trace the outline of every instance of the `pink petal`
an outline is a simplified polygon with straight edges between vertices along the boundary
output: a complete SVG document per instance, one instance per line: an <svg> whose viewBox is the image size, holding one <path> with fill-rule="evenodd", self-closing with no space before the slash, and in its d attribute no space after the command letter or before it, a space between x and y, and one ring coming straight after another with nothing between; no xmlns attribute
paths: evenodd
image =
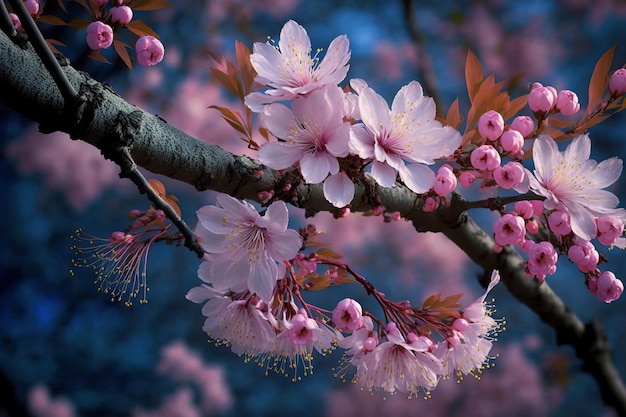
<svg viewBox="0 0 626 417"><path fill-rule="evenodd" d="M372 177L377 181L377 183L384 187L390 187L394 185L397 177L398 172L395 169L384 163L376 161L373 161L371 173Z"/></svg>
<svg viewBox="0 0 626 417"><path fill-rule="evenodd" d="M264 217L273 224L277 226L281 232L285 231L287 228L289 217L288 209L283 201L275 201L268 207Z"/></svg>
<svg viewBox="0 0 626 417"><path fill-rule="evenodd" d="M342 208L349 204L352 200L354 196L355 188L354 184L346 174L342 171L330 176L324 181L323 190L326 200L328 201L336 207Z"/></svg>
<svg viewBox="0 0 626 417"><path fill-rule="evenodd" d="M406 165L398 171L401 179L409 189L419 194L427 192L433 185L435 180L435 174L428 166L418 163Z"/></svg>
<svg viewBox="0 0 626 417"><path fill-rule="evenodd" d="M332 168L337 172L339 167L337 159L324 152L317 152L315 153L308 153L304 155L300 161L300 168L303 176L306 182L312 184L316 184L322 182L328 175Z"/></svg>
<svg viewBox="0 0 626 417"><path fill-rule="evenodd" d="M379 137L384 135L391 125L390 112L388 105L382 96L378 94L373 90L368 87L363 89L359 95L359 107L362 121L371 133Z"/></svg>
<svg viewBox="0 0 626 417"><path fill-rule="evenodd" d="M295 258L302 245L302 238L298 232L292 229L287 229L278 236L273 236L267 247L268 255L271 258L276 261L286 261Z"/></svg>
<svg viewBox="0 0 626 417"><path fill-rule="evenodd" d="M302 154L301 149L297 147L287 145L283 142L272 142L262 145L259 151L259 160L264 164L274 169L285 169L291 166L301 158Z"/></svg>
<svg viewBox="0 0 626 417"><path fill-rule="evenodd" d="M296 123L295 116L291 109L280 103L276 103L265 106L260 114L260 120L263 126L269 130L276 138L286 139L291 135L291 129Z"/></svg>
<svg viewBox="0 0 626 417"><path fill-rule="evenodd" d="M342 82L346 76L349 68L348 62L350 58L349 41L346 35L340 35L331 42L325 55L321 62L314 72L316 79L320 80L324 80L326 84L332 84L336 85Z"/></svg>
<svg viewBox="0 0 626 417"><path fill-rule="evenodd" d="M304 28L293 20L289 20L282 28L278 45L280 52L286 60L297 60L302 61L302 57L305 57L309 55L311 48L310 38Z"/></svg>

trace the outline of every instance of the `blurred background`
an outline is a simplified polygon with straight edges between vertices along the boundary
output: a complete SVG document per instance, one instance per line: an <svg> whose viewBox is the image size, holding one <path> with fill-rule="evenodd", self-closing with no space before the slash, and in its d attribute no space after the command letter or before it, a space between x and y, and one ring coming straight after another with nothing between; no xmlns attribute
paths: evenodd
<svg viewBox="0 0 626 417"><path fill-rule="evenodd" d="M428 400L373 395L332 376L341 353L315 358L315 373L298 383L265 371L207 340L199 307L183 298L189 289L199 284L197 257L183 248L153 245L148 262L149 304L126 307L97 292L91 270L79 269L70 275L74 229L79 228L102 238L129 225L128 210L148 208L147 200L127 181L119 179L117 166L103 159L97 149L58 133L42 136L34 124L0 106L0 188L3 194L0 228L0 368L2 397L16 398L26 414L38 417L197 416L422 416L527 416L614 415L603 407L597 387L581 367L571 348L557 346L554 333L499 285L493 292L498 317L506 317L507 325L495 344L493 368L485 371L479 380L443 381ZM469 109L463 75L467 48L477 54L487 74L494 72L498 81L523 73L512 94L525 94L533 81L576 92L585 108L588 81L598 58L617 42L613 70L626 62L626 15L625 0L506 1L419 1L179 0L166 10L134 13L157 31L166 49L164 62L155 67L130 70L110 51L104 51L110 65L86 59L85 32L41 24L45 37L62 41L73 65L108 83L124 98L192 135L235 152L255 156L209 105L240 106L235 97L220 88L207 69L210 54L234 59L234 40L248 44L276 38L287 19L294 19L308 30L314 48L326 48L334 37L347 33L353 50L348 78L363 78L390 102L398 89L413 79L422 82L443 113L458 95L462 114ZM414 300L415 305L432 292L463 293L464 306L483 293L475 278L483 272L441 235L415 233L409 224L353 215L337 221L323 214L307 220L294 208L290 228L314 222L353 267L365 275L391 298ZM625 300L607 306L586 291L582 275L564 258L547 282L583 320L601 319L614 349L617 368L626 376ZM592 157L599 161L615 155L625 159L626 115L621 114L592 129ZM190 186L159 178L180 199L184 219L193 226L197 209L214 201L214 192L198 193ZM626 279L623 253L613 250L607 268ZM347 295L364 299L364 292L354 285L331 290L333 301ZM54 1L46 3L44 13L65 17ZM493 214L480 211L472 214L488 228ZM611 189L619 196L626 196L624 180ZM312 294L321 304L328 294Z"/></svg>

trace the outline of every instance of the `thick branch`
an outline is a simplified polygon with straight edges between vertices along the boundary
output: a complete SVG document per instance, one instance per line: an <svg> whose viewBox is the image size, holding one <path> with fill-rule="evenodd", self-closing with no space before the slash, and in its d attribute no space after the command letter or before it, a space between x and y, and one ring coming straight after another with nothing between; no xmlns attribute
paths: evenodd
<svg viewBox="0 0 626 417"><path fill-rule="evenodd" d="M67 65L62 68L67 78L77 91L88 100L79 121L62 119L63 99L55 83L34 52L25 43L15 44L4 32L0 33L0 101L17 112L45 126L69 133L72 138L81 139L97 147L107 156L112 149L122 146L130 149L135 162L146 169L193 185L199 190L209 189L248 199L258 199L258 192L273 190L284 176L250 158L236 156L216 146L202 142L172 127L160 118L145 112L124 100L104 85ZM504 283L515 297L530 308L556 330L559 343L572 344L584 364L583 368L594 376L600 387L604 400L626 417L626 391L620 378L611 361L610 350L599 327L593 323L586 326L563 303L546 283L538 287L525 277L522 259L518 253L508 247L498 255L493 250L493 240L463 211L467 208L459 197L454 197L450 206L433 213L425 213L420 210L418 196L404 187L399 186L391 188L375 188L386 210L399 212L413 223L417 231L429 231L442 232L486 270L499 269ZM323 197L320 185L300 185L289 201L311 213L335 210ZM352 211L364 211L371 208L364 197L366 189L365 184L357 184L355 197L351 206ZM119 138L120 120L132 121L133 135Z"/></svg>

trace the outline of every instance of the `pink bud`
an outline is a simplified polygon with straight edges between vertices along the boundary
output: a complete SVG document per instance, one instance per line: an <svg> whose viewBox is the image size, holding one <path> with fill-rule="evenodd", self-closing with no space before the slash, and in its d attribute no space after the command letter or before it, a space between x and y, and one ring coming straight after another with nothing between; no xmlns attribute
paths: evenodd
<svg viewBox="0 0 626 417"><path fill-rule="evenodd" d="M580 105L576 94L570 90L560 90L557 96L556 107L563 115L568 116L575 114L580 109Z"/></svg>
<svg viewBox="0 0 626 417"><path fill-rule="evenodd" d="M438 199L436 199L430 196L429 196L425 199L423 208L421 209L425 212L434 212L439 207L439 203Z"/></svg>
<svg viewBox="0 0 626 417"><path fill-rule="evenodd" d="M501 158L497 150L493 146L489 145L481 145L481 146L473 150L470 156L470 160L473 167L479 170L493 170L500 165Z"/></svg>
<svg viewBox="0 0 626 417"><path fill-rule="evenodd" d="M519 201L514 204L514 211L519 215L525 219L530 219L533 215L533 207L532 203L526 200L522 200L524 201Z"/></svg>
<svg viewBox="0 0 626 417"><path fill-rule="evenodd" d="M457 318L452 324L452 328L457 331L462 332L466 330L468 328L469 324L464 318Z"/></svg>
<svg viewBox="0 0 626 417"><path fill-rule="evenodd" d="M557 98L557 94L556 89L550 86L546 87L539 83L534 83L530 92L528 96L528 104L533 112L547 112L553 109L556 103Z"/></svg>
<svg viewBox="0 0 626 417"><path fill-rule="evenodd" d="M621 295L623 291L624 287L622 282L618 279L615 276L612 272L606 271L599 276L597 280L597 291L596 296L602 301L606 303L610 303L618 299Z"/></svg>
<svg viewBox="0 0 626 417"><path fill-rule="evenodd" d="M533 206L533 215L537 216L541 216L544 210L544 205L542 200L530 200L530 201Z"/></svg>
<svg viewBox="0 0 626 417"><path fill-rule="evenodd" d="M533 235L537 233L539 230L539 226L538 222L534 219L529 221L526 224L526 228L527 232Z"/></svg>
<svg viewBox="0 0 626 417"><path fill-rule="evenodd" d="M481 136L491 141L497 140L502 134L504 130L504 120L500 113L493 110L489 110L482 115L479 119L478 124L478 130Z"/></svg>
<svg viewBox="0 0 626 417"><path fill-rule="evenodd" d="M314 330L318 328L316 321L302 313L299 313L292 317L289 323L290 327L287 334L291 342L295 345L311 345L314 337Z"/></svg>
<svg viewBox="0 0 626 417"><path fill-rule="evenodd" d="M131 220L134 220L144 215L144 212L140 210L136 209L131 209L128 214L128 218Z"/></svg>
<svg viewBox="0 0 626 417"><path fill-rule="evenodd" d="M500 139L500 143L502 147L505 151L509 152L514 155L521 152L524 144L524 136L520 132L516 130L510 129L503 133Z"/></svg>
<svg viewBox="0 0 626 417"><path fill-rule="evenodd" d="M542 241L532 246L528 252L528 271L535 276L541 281L543 281L547 275L553 274L556 270L556 265L558 258L558 254L553 245L547 241Z"/></svg>
<svg viewBox="0 0 626 417"><path fill-rule="evenodd" d="M460 173L458 180L460 182L462 186L466 188L471 186L475 180L476 178L476 174L472 171L464 171Z"/></svg>
<svg viewBox="0 0 626 417"><path fill-rule="evenodd" d="M445 196L451 192L456 188L457 184L457 179L450 165L445 164L439 168L436 174L433 189L437 195L441 196Z"/></svg>
<svg viewBox="0 0 626 417"><path fill-rule="evenodd" d="M137 41L135 47L138 63L143 66L151 66L159 63L163 59L164 53L164 48L162 43L157 39L151 36L142 36Z"/></svg>
<svg viewBox="0 0 626 417"><path fill-rule="evenodd" d="M20 28L21 27L21 23L19 18L16 14L12 13L10 13L10 18L13 25L16 30Z"/></svg>
<svg viewBox="0 0 626 417"><path fill-rule="evenodd" d="M525 172L523 167L520 163L513 161L507 163L503 166L497 166L493 173L494 179L499 186L504 189L510 189L515 187L520 184L524 180Z"/></svg>
<svg viewBox="0 0 626 417"><path fill-rule="evenodd" d="M378 340L374 337L369 337L363 342L363 346L362 350L365 352L369 352L373 351L376 347L378 343Z"/></svg>
<svg viewBox="0 0 626 417"><path fill-rule="evenodd" d="M517 116L512 122L510 128L517 131L521 133L524 138L532 137L535 128L533 119L528 116Z"/></svg>
<svg viewBox="0 0 626 417"><path fill-rule="evenodd" d="M548 224L550 228L556 236L563 236L568 235L571 231L571 222L569 213L563 210L554 210L548 217Z"/></svg>
<svg viewBox="0 0 626 417"><path fill-rule="evenodd" d="M626 94L626 69L621 68L612 73L609 79L609 90L613 96L617 96L621 95Z"/></svg>
<svg viewBox="0 0 626 417"><path fill-rule="evenodd" d="M515 245L521 242L524 238L526 231L524 219L514 214L508 213L505 214L494 222L494 239L496 244L500 246L504 246L508 244Z"/></svg>
<svg viewBox="0 0 626 417"><path fill-rule="evenodd" d="M133 15L132 9L127 6L120 6L116 7L110 7L111 20L113 23L117 23L121 25L125 25L129 23L132 19Z"/></svg>
<svg viewBox="0 0 626 417"><path fill-rule="evenodd" d="M619 237L621 237L624 231L624 225L621 219L614 216L602 216L604 217L597 218L596 222L598 233L597 237L598 241L604 245L609 246L613 245Z"/></svg>
<svg viewBox="0 0 626 417"><path fill-rule="evenodd" d="M89 47L93 50L105 49L111 46L113 39L113 33L112 28L108 25L100 21L96 21L89 24L87 28L87 43Z"/></svg>
<svg viewBox="0 0 626 417"><path fill-rule="evenodd" d="M576 238L573 245L569 248L567 253L570 260L576 264L581 272L586 273L594 271L598 265L599 259L599 255L595 248L591 242Z"/></svg>
<svg viewBox="0 0 626 417"><path fill-rule="evenodd" d="M27 0L24 4L26 8L30 15L34 16L38 14L39 8L39 4L38 0Z"/></svg>
<svg viewBox="0 0 626 417"><path fill-rule="evenodd" d="M336 326L342 331L347 333L351 333L360 328L363 327L362 308L358 302L349 298L345 298L339 302L333 311L332 319Z"/></svg>
<svg viewBox="0 0 626 417"><path fill-rule="evenodd" d="M124 240L125 235L123 232L119 231L114 231L109 238L109 243L116 243L120 242Z"/></svg>

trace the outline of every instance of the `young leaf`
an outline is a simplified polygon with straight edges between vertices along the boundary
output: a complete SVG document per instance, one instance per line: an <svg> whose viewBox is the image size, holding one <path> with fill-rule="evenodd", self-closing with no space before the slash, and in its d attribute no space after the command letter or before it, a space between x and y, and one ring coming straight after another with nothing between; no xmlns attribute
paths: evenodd
<svg viewBox="0 0 626 417"><path fill-rule="evenodd" d="M150 27L140 20L133 20L125 26L130 30L130 31L138 36L144 36L149 35L154 37L158 39L159 37L157 33L153 31Z"/></svg>
<svg viewBox="0 0 626 417"><path fill-rule="evenodd" d="M602 55L597 62L591 77L589 85L589 93L588 91L589 99L585 115L588 115L591 111L600 101L608 83L608 75L611 65L615 48L615 45Z"/></svg>
<svg viewBox="0 0 626 417"><path fill-rule="evenodd" d="M459 108L459 101L458 96L453 102L448 110L444 121L444 125L452 126L454 129L458 129L463 122L463 118L460 113Z"/></svg>
<svg viewBox="0 0 626 417"><path fill-rule="evenodd" d="M127 48L130 49L131 47L125 43L118 40L114 40L113 45L115 50L120 57L129 69L132 69L132 66L131 59L128 53Z"/></svg>
<svg viewBox="0 0 626 417"><path fill-rule="evenodd" d="M172 8L171 4L165 0L137 0L132 3L130 7L134 10L148 11L157 10L165 8Z"/></svg>
<svg viewBox="0 0 626 417"><path fill-rule="evenodd" d="M468 50L467 59L466 57L465 73L466 83L470 102L473 102L475 96L484 78L483 71L482 67L478 59L474 53L470 50Z"/></svg>
<svg viewBox="0 0 626 417"><path fill-rule="evenodd" d="M38 21L52 25L59 26L67 25L67 23L61 19L55 16L51 15L42 15L38 17Z"/></svg>

